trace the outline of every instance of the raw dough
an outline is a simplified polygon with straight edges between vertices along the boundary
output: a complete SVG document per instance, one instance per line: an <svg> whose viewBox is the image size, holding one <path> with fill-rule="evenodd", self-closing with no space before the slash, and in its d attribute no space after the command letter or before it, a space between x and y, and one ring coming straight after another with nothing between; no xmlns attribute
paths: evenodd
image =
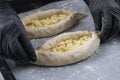
<svg viewBox="0 0 120 80"><path fill-rule="evenodd" d="M98 47L100 43L100 40L97 34L98 33L93 32L83 31L75 31L77 32L72 32L64 33L54 38L49 40L42 45L42 46L37 49L36 48L37 61L32 64L34 64L48 66L60 66L74 63L87 58L94 53L94 52Z"/></svg>
<svg viewBox="0 0 120 80"><path fill-rule="evenodd" d="M38 38L51 36L59 33L62 32L67 29L73 26L77 21L85 16L85 14L84 13L71 11L60 9L53 9L45 11L40 11L33 14L25 17L21 19L23 20L22 21L28 34L29 38Z"/></svg>

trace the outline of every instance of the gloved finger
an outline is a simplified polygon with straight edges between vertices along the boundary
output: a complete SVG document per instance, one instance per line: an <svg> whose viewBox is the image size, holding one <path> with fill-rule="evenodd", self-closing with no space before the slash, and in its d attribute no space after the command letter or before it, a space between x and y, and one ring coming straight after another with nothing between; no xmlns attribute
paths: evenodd
<svg viewBox="0 0 120 80"><path fill-rule="evenodd" d="M9 52L8 48L9 46L7 42L7 39L3 38L1 44L2 42L1 47L1 52L2 50L1 56L8 58L9 58Z"/></svg>
<svg viewBox="0 0 120 80"><path fill-rule="evenodd" d="M9 52L7 48L8 48L9 37L10 39L12 34L13 36L14 34L14 38L18 38L17 37L19 34L19 32L13 24L13 20L8 20L10 21L6 21L4 24L0 25L2 26L1 34L2 38L1 41L1 45L2 47L1 48L4 53L4 56L8 57L9 56L6 56L10 54L7 52ZM17 32L16 34L14 33Z"/></svg>
<svg viewBox="0 0 120 80"><path fill-rule="evenodd" d="M115 17L120 23L120 7L116 2L115 7L114 6L111 10L111 13L114 17L115 15Z"/></svg>
<svg viewBox="0 0 120 80"><path fill-rule="evenodd" d="M111 13L114 18L113 25L114 26L110 34L110 35L114 36L115 36L119 33L120 29L120 5L117 3L114 4L116 5L113 5L111 9ZM113 35L113 34L114 34L115 35ZM117 0L117 1L118 1L118 0ZM120 1L119 1L119 2L120 2Z"/></svg>
<svg viewBox="0 0 120 80"><path fill-rule="evenodd" d="M29 59L29 60L34 61L36 60L36 56L35 51L31 44L29 39L28 38L26 34L23 33L18 37L19 41L19 42L23 48L27 55Z"/></svg>
<svg viewBox="0 0 120 80"><path fill-rule="evenodd" d="M17 24L20 25L18 27L21 31L20 30L21 33L18 38L19 42L28 56L29 60L33 61L33 63L36 59L36 56L34 48L32 46L32 44L31 44L29 39L25 31L25 28L24 28L22 23ZM21 22L20 20L19 22Z"/></svg>
<svg viewBox="0 0 120 80"><path fill-rule="evenodd" d="M120 0L115 0L117 4L119 4L120 7Z"/></svg>
<svg viewBox="0 0 120 80"><path fill-rule="evenodd" d="M34 61L36 60L36 55L34 49L31 44L29 38L28 38L26 33L25 30L25 29L21 21L19 20L21 19L16 19L17 22L15 23L19 26L17 26L19 30L20 29L21 34L20 34L18 38L19 42L23 48L27 55L29 59L29 60Z"/></svg>
<svg viewBox="0 0 120 80"><path fill-rule="evenodd" d="M90 1L90 0L84 0L84 1L88 6Z"/></svg>
<svg viewBox="0 0 120 80"><path fill-rule="evenodd" d="M1 51L1 54L0 55L4 57L8 58L9 52L8 54L8 50L7 47L8 49L8 44L5 42L7 42L7 38L6 40L4 34L3 36L4 32L2 32L4 30L1 30L1 38L2 38L1 41L1 49L0 47ZM4 49L5 47L6 49L7 50ZM3 26L3 25L2 24L2 26Z"/></svg>
<svg viewBox="0 0 120 80"><path fill-rule="evenodd" d="M119 26L120 25L118 20L113 16L112 25L114 27L112 27L108 37L108 39L111 39L116 36L119 32L120 31Z"/></svg>
<svg viewBox="0 0 120 80"><path fill-rule="evenodd" d="M101 12L100 12L97 10L94 11L94 9L92 10L91 11L94 21L95 25L95 30L97 31L101 31L102 26L101 17Z"/></svg>
<svg viewBox="0 0 120 80"><path fill-rule="evenodd" d="M2 49L4 53L4 55L1 55L5 57L8 58L18 62L22 62L23 63L21 60L24 60L20 56L16 55L16 53L13 52L13 51L11 51L10 47L8 42L12 42L8 38L5 38L3 39L4 40L4 42L2 42L3 43L2 46L4 49ZM6 35L5 37L7 37ZM13 44L11 44L12 46ZM14 31L13 31L14 32ZM18 54L18 53L17 54Z"/></svg>
<svg viewBox="0 0 120 80"><path fill-rule="evenodd" d="M6 37L7 38L11 38L13 36L15 37L13 37L15 40L18 36L19 34L20 36L20 32L16 26L17 26L14 22L13 20L10 20L6 22L7 23L2 24L3 28L1 32L2 34L2 38Z"/></svg>
<svg viewBox="0 0 120 80"><path fill-rule="evenodd" d="M13 41L12 40L9 42L9 46L12 53L11 54L15 56L18 60L16 61L23 63L28 63L29 61L28 57L20 44L17 39Z"/></svg>
<svg viewBox="0 0 120 80"><path fill-rule="evenodd" d="M13 52L11 50L8 42L10 42L9 38L10 37L6 35L5 37L7 38L2 39L5 41L2 46L3 46L4 49L2 49L4 53L4 56L7 58L14 60L14 61L23 63L23 61L20 61L24 59L21 59L21 57L17 55ZM14 28L13 31L14 33ZM12 28L11 27L11 29L12 29ZM12 33L11 32L11 34L12 34Z"/></svg>
<svg viewBox="0 0 120 80"><path fill-rule="evenodd" d="M104 11L103 14L102 22L102 26L101 35L100 33L101 42L103 42L107 40L109 36L109 34L112 28L112 15L106 11Z"/></svg>
<svg viewBox="0 0 120 80"><path fill-rule="evenodd" d="M0 26L2 27L1 34L2 39L1 40L1 48L2 54L1 55L7 58L9 58L9 54L10 54L8 49L9 45L8 46L9 38L12 38L9 36L14 34L14 38L16 35L16 38L19 34L19 33L16 28L17 27L13 26L13 22L14 21L10 20L8 21L7 21L3 24ZM14 32L17 32L15 35ZM11 25L12 25L12 26L11 27Z"/></svg>
<svg viewBox="0 0 120 80"><path fill-rule="evenodd" d="M15 54L11 51L10 47L7 48L9 52L9 59L11 59L17 62L21 62L19 61L20 59L18 56L14 55Z"/></svg>
<svg viewBox="0 0 120 80"><path fill-rule="evenodd" d="M19 20L18 19L19 25L18 23L19 26L18 27L21 31L20 30L21 33L19 37L18 38L19 42L28 56L29 60L33 61L33 63L36 59L36 56L34 48L32 46L32 44L31 44L29 39L25 31L25 27L24 29L22 22Z"/></svg>
<svg viewBox="0 0 120 80"><path fill-rule="evenodd" d="M8 53L9 53L9 55L14 55L14 57L16 57L17 60L19 60L19 62L25 63L25 62L28 62L28 58L26 54L22 48L17 39L18 36L19 36L20 32L17 27L16 27L17 25L14 22L11 21L7 27L8 27L3 30L3 33L5 33L5 38L4 38L5 41L7 40L7 42L4 42L7 43L9 45L9 50ZM5 49L2 49L5 50ZM5 48L5 47L4 47ZM9 57L9 56L8 57Z"/></svg>

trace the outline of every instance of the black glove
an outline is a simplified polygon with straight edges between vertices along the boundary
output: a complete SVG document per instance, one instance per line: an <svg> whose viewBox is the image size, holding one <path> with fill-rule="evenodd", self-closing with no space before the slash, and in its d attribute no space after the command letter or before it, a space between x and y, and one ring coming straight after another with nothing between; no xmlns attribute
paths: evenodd
<svg viewBox="0 0 120 80"><path fill-rule="evenodd" d="M112 38L118 34L120 30L120 0L84 0L89 6L90 9L94 19L95 25L95 30L100 31L101 31L101 33L100 37L102 42L103 42L107 40Z"/></svg>
<svg viewBox="0 0 120 80"><path fill-rule="evenodd" d="M5 1L9 1L8 2L15 11L18 12L18 13L27 11L38 8L52 2L61 1L63 0L7 0Z"/></svg>
<svg viewBox="0 0 120 80"><path fill-rule="evenodd" d="M22 23L14 10L6 3L2 0L0 2L0 55L6 58L12 59L13 60L17 62L24 63L28 63L30 61L35 61L36 59L35 51L34 50L27 36L26 35L25 30Z"/></svg>
<svg viewBox="0 0 120 80"><path fill-rule="evenodd" d="M0 71L2 74L5 80L16 80L11 70L7 64L6 60L0 56Z"/></svg>

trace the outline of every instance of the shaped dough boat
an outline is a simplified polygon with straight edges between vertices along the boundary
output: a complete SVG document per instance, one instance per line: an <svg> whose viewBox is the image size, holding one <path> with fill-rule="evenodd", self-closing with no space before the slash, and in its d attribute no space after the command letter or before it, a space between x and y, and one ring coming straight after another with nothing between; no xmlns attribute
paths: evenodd
<svg viewBox="0 0 120 80"><path fill-rule="evenodd" d="M58 9L52 9L50 10L44 11L40 11L28 16L24 17L22 20L23 23L28 34L29 38L35 38L48 37L59 33L73 26L76 22L77 21L85 16L86 15L80 12L75 12L66 10Z"/></svg>
<svg viewBox="0 0 120 80"><path fill-rule="evenodd" d="M87 58L94 53L94 52L98 47L100 43L100 40L97 34L98 33L93 32L83 31L78 31L76 32L72 32L64 33L54 38L49 40L42 45L42 46L37 49L36 48L37 61L32 64L34 64L48 66L60 66L74 63Z"/></svg>

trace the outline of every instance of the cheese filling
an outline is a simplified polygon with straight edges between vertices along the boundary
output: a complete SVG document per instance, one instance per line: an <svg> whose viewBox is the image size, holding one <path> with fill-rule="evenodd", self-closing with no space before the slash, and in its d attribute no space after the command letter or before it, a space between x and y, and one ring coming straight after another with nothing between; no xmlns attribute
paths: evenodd
<svg viewBox="0 0 120 80"><path fill-rule="evenodd" d="M62 13L58 14L55 14L51 16L46 17L42 19L37 19L33 20L30 22L24 25L27 27L44 27L50 25L56 24L62 20L69 16L69 14L67 13Z"/></svg>
<svg viewBox="0 0 120 80"><path fill-rule="evenodd" d="M85 44L91 37L91 35L86 35L88 36L84 36L74 39L70 39L62 41L57 44L53 47L49 49L45 50L48 52L66 52L79 47Z"/></svg>

